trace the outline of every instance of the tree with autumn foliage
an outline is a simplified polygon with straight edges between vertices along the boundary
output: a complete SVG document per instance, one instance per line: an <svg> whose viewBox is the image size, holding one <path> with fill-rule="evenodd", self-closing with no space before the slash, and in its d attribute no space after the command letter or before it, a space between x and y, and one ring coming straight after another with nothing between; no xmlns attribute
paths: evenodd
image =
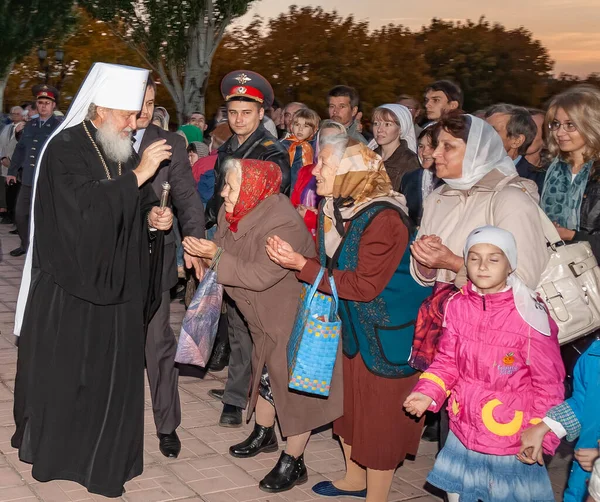
<svg viewBox="0 0 600 502"><path fill-rule="evenodd" d="M542 105L553 66L547 50L524 28L508 30L499 24L492 24L482 18L477 22L449 22L433 19L430 25L415 33L400 25L389 25L370 32L367 23L326 11L319 7L303 7L291 6L288 12L268 21L257 17L248 27L238 27L226 35L215 57L209 88L211 110L217 107L220 100L218 91L220 79L230 70L238 68L252 69L266 76L273 85L276 95L282 102L301 101L325 115L325 97L328 89L337 84L351 85L359 90L363 107L367 115L376 105L394 101L399 94L411 94L419 99L427 83L441 79L452 79L465 90L465 109L472 111L497 102L506 102L534 106Z"/></svg>
<svg viewBox="0 0 600 502"><path fill-rule="evenodd" d="M68 32L73 23L72 11L73 7L73 0L53 0L49 2L38 0L4 0L0 5L0 110L3 110L3 101L4 91L13 65L30 51L37 44L48 38L58 38Z"/></svg>
<svg viewBox="0 0 600 502"><path fill-rule="evenodd" d="M204 111L204 103L213 57L227 28L234 19L246 13L253 0L82 0L78 2L98 19L105 21L113 32L132 47L145 62L145 66L151 68L159 76L162 83L172 96L180 123L195 110Z"/></svg>

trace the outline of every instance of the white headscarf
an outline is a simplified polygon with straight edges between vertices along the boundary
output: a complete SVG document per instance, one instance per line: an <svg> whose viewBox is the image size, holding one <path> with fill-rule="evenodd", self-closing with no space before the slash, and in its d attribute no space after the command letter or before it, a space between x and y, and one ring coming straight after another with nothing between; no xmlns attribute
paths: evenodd
<svg viewBox="0 0 600 502"><path fill-rule="evenodd" d="M46 149L51 140L63 130L78 125L84 121L91 103L108 108L131 111L140 110L143 103L149 71L144 69L120 65L101 63L94 63L90 69L67 112L65 118L47 140L41 151L37 161L31 200L30 223L30 240L25 262L17 304L15 318L14 334L19 337L31 282L32 259L34 243L35 220L34 215L36 188L42 162Z"/></svg>
<svg viewBox="0 0 600 502"><path fill-rule="evenodd" d="M507 285L512 288L516 309L521 317L526 323L537 331L547 336L551 335L548 313L542 304L538 301L536 293L527 287L523 281L514 272L517 267L517 246L513 235L509 231L493 226L487 225L473 230L468 237L464 249L464 258L466 263L469 250L476 244L491 244L501 249L507 258L513 271L507 279Z"/></svg>
<svg viewBox="0 0 600 502"><path fill-rule="evenodd" d="M412 115L406 106L397 104L386 104L377 108L384 108L392 112L397 117L400 128L400 139L406 141L409 149L415 153L417 153L417 146L415 132ZM374 139L368 145L371 149L375 149L379 146Z"/></svg>
<svg viewBox="0 0 600 502"><path fill-rule="evenodd" d="M460 190L468 190L495 168L507 176L517 175L514 163L507 154L504 148L502 140L494 128L485 121L471 115L465 115L470 119L471 123L462 169L462 177L455 179L443 179L452 188Z"/></svg>

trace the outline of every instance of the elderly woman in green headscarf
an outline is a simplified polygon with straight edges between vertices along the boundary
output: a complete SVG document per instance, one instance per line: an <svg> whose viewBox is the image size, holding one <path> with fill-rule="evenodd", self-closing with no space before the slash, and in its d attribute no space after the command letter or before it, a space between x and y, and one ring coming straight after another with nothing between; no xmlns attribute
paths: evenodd
<svg viewBox="0 0 600 502"><path fill-rule="evenodd" d="M188 145L194 142L203 142L203 131L195 125L187 124L182 126L177 130L182 132L186 138Z"/></svg>

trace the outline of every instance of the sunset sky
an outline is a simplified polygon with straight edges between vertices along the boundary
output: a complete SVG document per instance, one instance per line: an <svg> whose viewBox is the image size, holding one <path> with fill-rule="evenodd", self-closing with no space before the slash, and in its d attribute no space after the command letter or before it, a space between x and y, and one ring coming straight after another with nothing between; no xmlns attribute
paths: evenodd
<svg viewBox="0 0 600 502"><path fill-rule="evenodd" d="M416 2L393 0L322 0L318 2L270 0L259 0L241 21L245 23L256 13L266 18L273 17L287 11L290 4L319 6L328 11L335 10L343 16L354 14L356 19L369 21L372 29L388 23L402 24L416 31L435 17L450 20L461 20L470 19L476 21L484 14L490 22L499 22L510 29L523 26L532 31L533 35L543 43L556 63L555 73L565 72L583 76L593 72L600 72L600 0L482 0L421 0Z"/></svg>

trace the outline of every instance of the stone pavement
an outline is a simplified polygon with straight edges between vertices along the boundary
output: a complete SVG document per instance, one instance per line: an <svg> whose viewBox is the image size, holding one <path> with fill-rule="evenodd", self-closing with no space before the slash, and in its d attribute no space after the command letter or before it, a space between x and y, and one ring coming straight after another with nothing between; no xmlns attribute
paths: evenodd
<svg viewBox="0 0 600 502"><path fill-rule="evenodd" d="M222 429L216 425L220 414L220 403L209 397L206 391L223 386L227 373L223 372L206 374L204 379L185 377L180 378L180 394L182 406L182 425L178 430L182 443L182 452L177 460L167 459L160 454L154 428L149 393L146 387L145 440L145 465L143 474L126 484L126 493L119 500L130 502L182 501L191 502L301 502L319 499L309 490L314 483L327 479L334 480L343 476L344 462L340 447L329 430L313 435L307 447L305 458L309 473L309 483L287 492L274 495L259 491L258 482L274 465L280 453L262 454L252 459L240 460L227 455L228 446L246 438L251 429L250 424L239 429ZM0 502L14 501L25 502L59 502L105 500L115 500L91 494L77 484L69 481L37 482L32 478L30 465L18 461L17 453L9 444L13 431L12 407L17 351L13 343L13 331L14 313L24 258L12 258L8 253L18 245L18 237L7 234L12 226L0 224ZM409 501L422 502L439 500L424 488L425 478L434 462L435 446L430 443L422 442L417 460L406 462L396 473L389 501ZM549 465L557 499L560 501L572 451L565 445ZM171 306L173 330L178 334L184 311L179 302L173 302Z"/></svg>

